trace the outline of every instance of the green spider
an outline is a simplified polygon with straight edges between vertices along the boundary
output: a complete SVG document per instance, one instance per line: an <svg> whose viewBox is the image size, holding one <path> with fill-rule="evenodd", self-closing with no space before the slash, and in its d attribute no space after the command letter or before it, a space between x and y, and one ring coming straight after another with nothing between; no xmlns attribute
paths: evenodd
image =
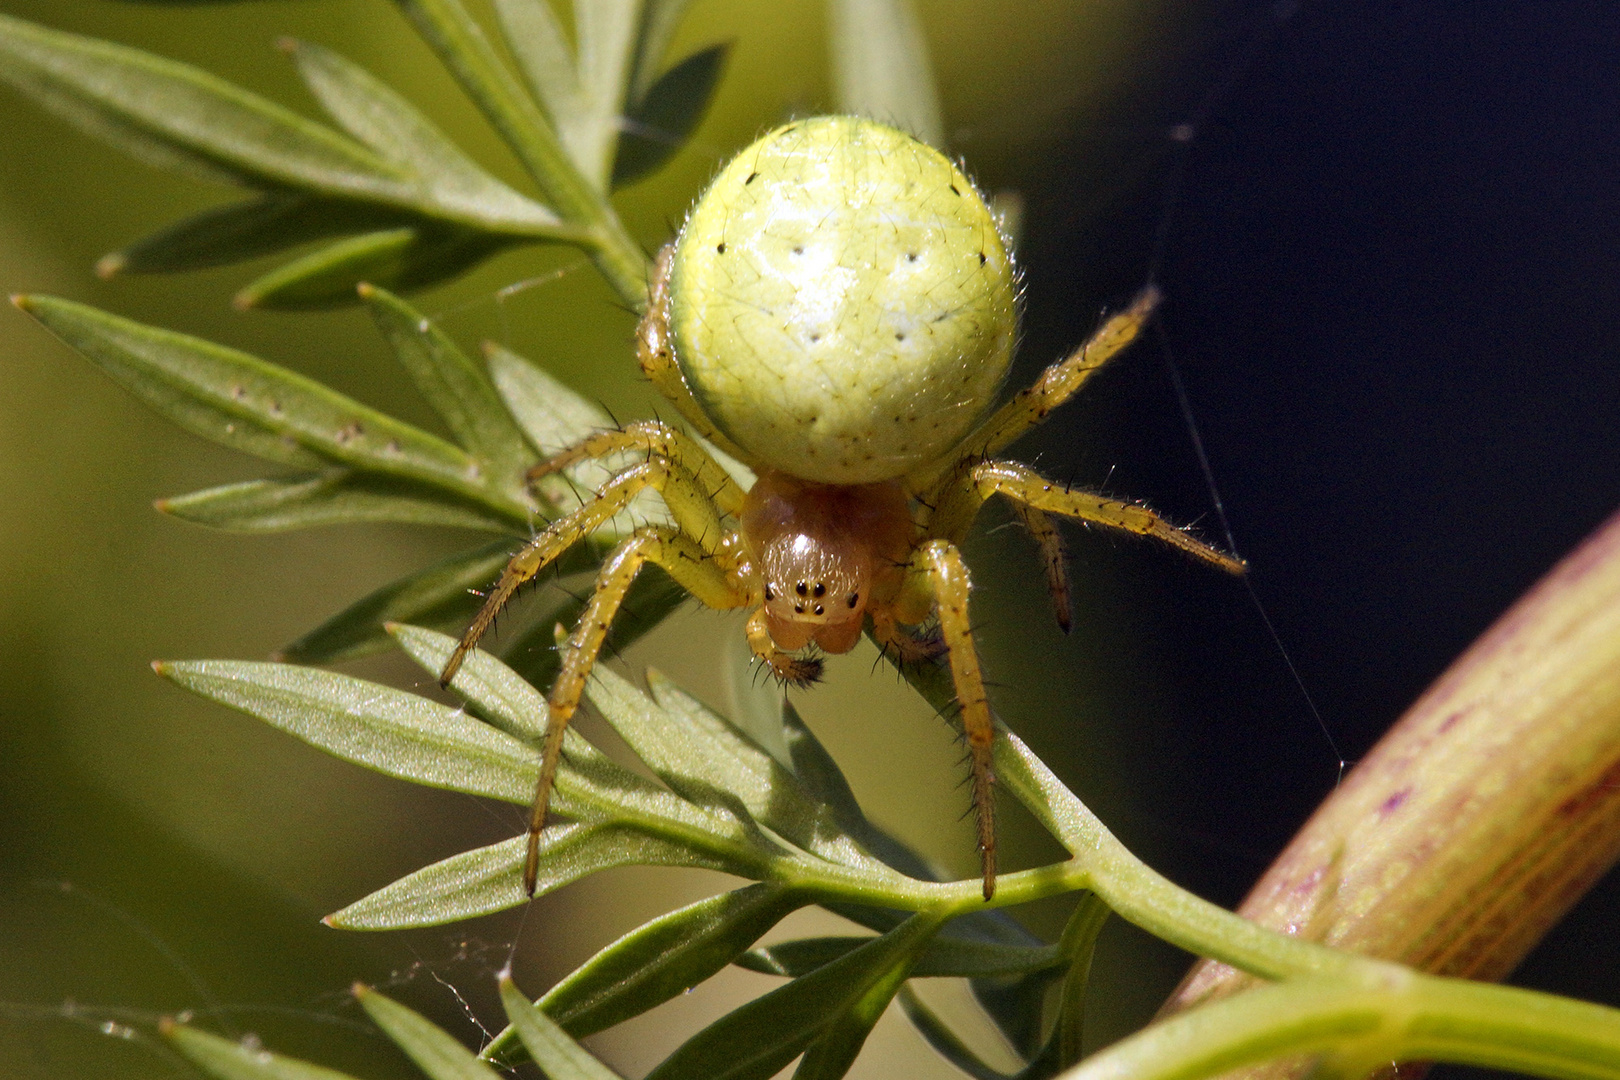
<svg viewBox="0 0 1620 1080"><path fill-rule="evenodd" d="M515 590L651 487L660 494L675 524L641 526L607 556L580 622L563 645L562 668L549 694L549 721L529 831L525 888L534 894L538 846L564 735L615 614L640 568L652 561L711 609L753 608L746 631L753 654L787 684L805 686L820 676L821 660L795 654L813 645L832 654L850 651L864 628L901 664L948 657L971 761L985 899L993 897L996 873L991 716L969 623L970 580L958 547L989 497L1003 495L1038 543L1061 627L1070 627L1070 598L1061 540L1052 513L1153 538L1235 574L1246 564L1194 538L1142 506L1052 483L1026 466L992 457L1063 402L1136 336L1158 299L1151 288L1029 387L990 413L1011 359L1017 324L1016 280L1008 248L985 201L970 180L941 153L896 129L861 118L824 117L788 124L764 136L724 167L695 206L674 243L659 254L637 340L641 368L696 433L754 469L759 479L745 492L694 438L664 422L644 421L593 435L532 470L533 480L584 460L635 450L642 460L614 476L579 510L550 524L513 558L440 675L446 685ZM937 615L937 635L916 630Z"/></svg>

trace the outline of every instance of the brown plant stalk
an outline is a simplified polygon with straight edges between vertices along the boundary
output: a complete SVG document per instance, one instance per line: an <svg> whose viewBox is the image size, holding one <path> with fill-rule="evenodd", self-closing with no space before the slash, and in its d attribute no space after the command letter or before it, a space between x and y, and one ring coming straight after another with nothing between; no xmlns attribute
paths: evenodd
<svg viewBox="0 0 1620 1080"><path fill-rule="evenodd" d="M1407 964L1428 972L1487 980L1503 978L1620 856L1620 514L1616 514L1503 615L1409 710L1312 816L1239 907L1240 914L1264 926L1334 947ZM1166 1014L1236 992L1254 981L1221 963L1199 962L1164 1007ZM1305 1065L1297 1062L1247 1071L1249 1077L1296 1075Z"/></svg>

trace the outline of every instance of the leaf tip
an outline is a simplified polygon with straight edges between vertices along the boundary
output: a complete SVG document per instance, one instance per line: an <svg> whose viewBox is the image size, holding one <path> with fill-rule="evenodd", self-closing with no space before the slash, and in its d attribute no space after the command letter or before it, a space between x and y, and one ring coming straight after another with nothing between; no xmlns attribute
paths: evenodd
<svg viewBox="0 0 1620 1080"><path fill-rule="evenodd" d="M299 49L300 43L297 39L289 35L281 35L276 38L274 42L274 47L278 50L289 55L295 55Z"/></svg>
<svg viewBox="0 0 1620 1080"><path fill-rule="evenodd" d="M336 928L335 913L323 916L319 921L323 925L329 928Z"/></svg>
<svg viewBox="0 0 1620 1080"><path fill-rule="evenodd" d="M357 1000L364 1001L367 997L372 996L373 992L371 988L362 982L357 981L352 984L350 989L353 997Z"/></svg>
<svg viewBox="0 0 1620 1080"><path fill-rule="evenodd" d="M179 1026L173 1017L164 1016L159 1018L157 1028L159 1035L165 1038L172 1038Z"/></svg>
<svg viewBox="0 0 1620 1080"><path fill-rule="evenodd" d="M356 284L356 291L362 300L370 300L376 295L377 291L376 287L369 282L363 281Z"/></svg>
<svg viewBox="0 0 1620 1080"><path fill-rule="evenodd" d="M150 665L156 674L165 677L169 677L171 670L171 662L159 660L153 660Z"/></svg>
<svg viewBox="0 0 1620 1080"><path fill-rule="evenodd" d="M128 261L126 255L122 252L113 252L104 256L95 264L94 271L97 277L102 280L109 280L118 275L127 265Z"/></svg>
<svg viewBox="0 0 1620 1080"><path fill-rule="evenodd" d="M249 311L256 307L262 297L261 293L255 290L251 286L241 290L234 295L230 302L232 308L241 312Z"/></svg>
<svg viewBox="0 0 1620 1080"><path fill-rule="evenodd" d="M32 304L32 298L25 294L13 293L9 297L11 303L20 310L31 315L35 314Z"/></svg>

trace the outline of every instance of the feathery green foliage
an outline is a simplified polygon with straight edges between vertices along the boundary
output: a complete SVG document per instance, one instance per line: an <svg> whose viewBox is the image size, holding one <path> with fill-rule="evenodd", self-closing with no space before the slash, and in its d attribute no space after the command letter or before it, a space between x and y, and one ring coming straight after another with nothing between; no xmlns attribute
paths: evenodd
<svg viewBox="0 0 1620 1080"><path fill-rule="evenodd" d="M222 529L257 533L363 520L454 526L499 536L380 589L286 646L281 664L222 660L158 663L163 677L352 762L405 781L526 805L534 788L554 625L577 618L579 603L559 589L500 658L474 652L451 685L465 709L316 667L397 646L435 675L476 604L467 592L498 574L511 544L603 481L603 467L587 462L531 488L528 468L609 421L594 405L511 351L492 347L481 363L397 294L453 277L515 244L571 244L587 254L628 307L643 307L646 260L613 211L611 191L662 166L695 130L725 66L725 44L665 64L684 0L576 2L571 34L546 0L493 0L508 60L459 0L397 0L399 6L529 173L530 193L496 180L396 91L335 51L303 42L283 46L334 126L313 122L198 68L0 16L0 77L71 122L142 158L247 189L244 200L179 222L102 260L101 272L175 272L308 248L242 289L241 307L307 307L361 302L451 437L442 439L264 359L52 297L20 297L18 306L156 410L190 431L294 472L162 500L163 512ZM652 671L645 693L605 667L597 669L588 699L656 780L624 767L571 730L552 808L569 821L544 833L538 886L548 892L609 867L642 863L718 869L752 883L658 917L606 947L535 1001L501 980L509 1028L476 1054L414 1012L363 986L354 991L366 1014L433 1080L490 1080L497 1067L532 1059L553 1080L614 1076L572 1040L640 1015L733 964L788 981L697 1032L650 1074L658 1078L767 1078L796 1059L804 1080L844 1076L878 1018L895 998L940 1053L974 1077L1000 1077L907 986L914 978L963 977L1025 1063L1018 1077L1199 1077L1289 1055L1313 1053L1327 1072L1352 1078L1387 1060L1437 1058L1570 1078L1620 1075L1620 1012L1525 991L1441 979L1266 932L1177 888L1137 861L1016 737L1001 731L994 751L1000 781L1069 852L1060 863L1004 875L991 905L976 881L938 882L923 860L866 818L833 759L789 708L768 739L748 734ZM1269 980L1272 984L1157 1024L1080 1063L1091 947L1112 912L1185 949ZM918 26L903 0L833 3L840 106L900 117L937 142L943 129ZM328 916L332 927L371 931L438 925L524 904L522 836L428 865ZM169 1022L162 1033L183 1057L220 1080L344 1080L330 1070ZM657 623L681 598L668 581L650 574L634 588L615 628L621 646ZM757 945L787 913L818 903L873 932ZM1069 893L1076 905L1058 942L1035 939L1002 909ZM585 584L615 533L610 529L557 564L564 583ZM905 672L926 699L948 711L949 677L926 663Z"/></svg>

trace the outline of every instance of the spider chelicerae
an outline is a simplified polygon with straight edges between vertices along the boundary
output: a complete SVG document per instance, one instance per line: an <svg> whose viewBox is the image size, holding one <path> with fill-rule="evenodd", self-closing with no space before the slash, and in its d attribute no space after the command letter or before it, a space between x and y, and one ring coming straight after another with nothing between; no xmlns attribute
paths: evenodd
<svg viewBox="0 0 1620 1080"><path fill-rule="evenodd" d="M753 608L745 630L753 654L786 684L802 686L817 680L822 661L801 651L848 652L866 627L882 649L902 664L948 659L968 750L986 901L994 894L996 868L991 715L969 623L970 578L958 547L987 499L1002 495L1037 543L1060 626L1070 628L1070 599L1062 542L1052 514L1153 538L1235 574L1246 566L1140 505L1070 488L995 455L1044 418L1133 340L1156 304L1151 287L1001 408L990 411L1011 360L1017 321L1016 273L996 220L972 182L942 154L892 127L847 116L789 123L758 140L720 171L656 263L637 340L641 369L699 436L754 469L758 479L746 492L695 438L663 421L644 421L592 435L530 471L535 480L585 460L635 452L638 462L615 475L576 511L553 522L514 556L441 673L446 686L513 592L651 488L659 492L673 523L640 526L607 556L581 618L562 648L561 669L548 695L549 718L530 826L524 887L534 893L539 840L566 730L616 613L641 567L654 562L703 604L716 609ZM938 633L918 630L937 616Z"/></svg>

